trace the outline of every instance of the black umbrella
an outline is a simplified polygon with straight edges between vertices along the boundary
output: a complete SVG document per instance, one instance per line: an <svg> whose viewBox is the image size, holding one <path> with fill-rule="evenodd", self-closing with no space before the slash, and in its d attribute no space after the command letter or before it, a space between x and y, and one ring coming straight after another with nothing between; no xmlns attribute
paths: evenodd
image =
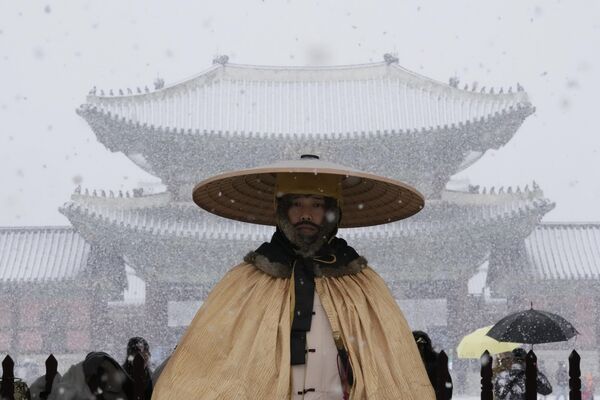
<svg viewBox="0 0 600 400"><path fill-rule="evenodd" d="M531 309L511 314L505 317L495 324L487 333L487 335L501 342L509 342L535 344L566 341L580 333L572 326L572 324L560 316L552 313L538 310Z"/></svg>

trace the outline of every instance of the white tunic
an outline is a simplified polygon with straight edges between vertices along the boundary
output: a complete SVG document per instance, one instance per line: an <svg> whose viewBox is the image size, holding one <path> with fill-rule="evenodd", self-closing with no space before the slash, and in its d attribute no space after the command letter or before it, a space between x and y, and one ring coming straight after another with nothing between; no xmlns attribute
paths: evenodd
<svg viewBox="0 0 600 400"><path fill-rule="evenodd" d="M315 290L313 306L313 315L310 330L307 334L307 350L306 365L292 365L292 400L342 400L343 394L337 363L338 352L334 342L332 329L330 323L316 291Z"/></svg>

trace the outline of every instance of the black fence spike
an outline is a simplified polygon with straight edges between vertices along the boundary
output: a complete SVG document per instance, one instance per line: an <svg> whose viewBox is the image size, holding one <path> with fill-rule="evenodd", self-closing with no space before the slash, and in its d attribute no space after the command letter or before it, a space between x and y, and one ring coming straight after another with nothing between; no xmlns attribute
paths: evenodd
<svg viewBox="0 0 600 400"><path fill-rule="evenodd" d="M569 388L570 388L569 395L569 400L581 400L581 375L580 364L581 358L577 351L573 350L569 356Z"/></svg>
<svg viewBox="0 0 600 400"><path fill-rule="evenodd" d="M2 362L2 381L0 387L0 400L14 400L14 361L8 354Z"/></svg>
<svg viewBox="0 0 600 400"><path fill-rule="evenodd" d="M448 357L443 349L438 355L436 362L436 385L435 389L436 395L436 400L450 400L449 389L451 388L452 382L448 368Z"/></svg>
<svg viewBox="0 0 600 400"><path fill-rule="evenodd" d="M492 370L492 358L490 355L489 351L486 350L482 355L480 359L481 367L481 400L493 400Z"/></svg>
<svg viewBox="0 0 600 400"><path fill-rule="evenodd" d="M537 400L537 358L532 349L526 354L525 367L525 400Z"/></svg>
<svg viewBox="0 0 600 400"><path fill-rule="evenodd" d="M51 393L54 380L57 374L58 363L54 355L50 354L48 358L46 359L45 364L46 368L45 379L45 383L44 390L40 394L40 399L47 399Z"/></svg>
<svg viewBox="0 0 600 400"><path fill-rule="evenodd" d="M136 354L133 360L133 372L132 377L134 382L133 393L133 400L145 400L145 390L148 384L146 375L145 370L145 362L143 358L140 354Z"/></svg>

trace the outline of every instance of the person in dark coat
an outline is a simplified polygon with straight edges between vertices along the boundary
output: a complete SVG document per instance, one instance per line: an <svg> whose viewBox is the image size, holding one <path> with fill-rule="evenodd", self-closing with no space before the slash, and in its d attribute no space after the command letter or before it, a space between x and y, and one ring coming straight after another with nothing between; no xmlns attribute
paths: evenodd
<svg viewBox="0 0 600 400"><path fill-rule="evenodd" d="M498 400L525 400L525 361L527 353L523 348L517 348L512 351L512 362L510 367L498 373L494 380L494 398ZM537 392L545 396L552 393L552 387L546 376L538 370L537 377Z"/></svg>
<svg viewBox="0 0 600 400"><path fill-rule="evenodd" d="M145 390L144 394L146 399L151 399L153 389L152 372L149 367L151 355L148 342L142 337L133 337L129 339L127 346L127 356L125 362L121 365L125 371L130 377L135 378L133 362L136 355L140 355L144 361L144 374Z"/></svg>
<svg viewBox="0 0 600 400"><path fill-rule="evenodd" d="M30 390L31 400L47 399L50 393L52 388L58 385L62 378L61 374L57 372L52 382L52 385L49 392L46 391L46 376L44 375L40 376L31 383Z"/></svg>
<svg viewBox="0 0 600 400"><path fill-rule="evenodd" d="M127 373L123 369L116 360L106 353L102 352L92 352L87 355L85 360L72 366L61 378L57 383L53 384L52 390L48 399L53 400L120 400L132 399L133 386L133 382Z"/></svg>
<svg viewBox="0 0 600 400"><path fill-rule="evenodd" d="M427 333L418 330L412 332L428 375L430 381L436 393L436 398L440 397L439 389L437 383L438 378L437 365L437 361L439 354L433 348L431 340ZM452 398L453 386L451 377L448 373L444 387L448 399Z"/></svg>

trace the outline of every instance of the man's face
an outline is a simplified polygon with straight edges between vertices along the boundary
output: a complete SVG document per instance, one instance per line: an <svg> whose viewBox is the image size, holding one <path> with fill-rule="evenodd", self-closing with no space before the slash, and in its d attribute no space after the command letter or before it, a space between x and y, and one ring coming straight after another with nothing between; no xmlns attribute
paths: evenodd
<svg viewBox="0 0 600 400"><path fill-rule="evenodd" d="M320 228L324 221L325 215L325 200L323 196L303 195L297 195L292 198L292 203L288 210L287 214L289 221L294 227L299 235L308 238L313 237L318 234Z"/></svg>

